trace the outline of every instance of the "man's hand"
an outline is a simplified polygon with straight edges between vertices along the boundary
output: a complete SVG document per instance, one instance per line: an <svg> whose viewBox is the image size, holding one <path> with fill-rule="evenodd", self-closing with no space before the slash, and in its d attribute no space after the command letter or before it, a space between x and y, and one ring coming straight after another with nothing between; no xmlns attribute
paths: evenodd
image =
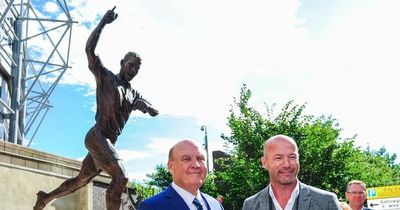
<svg viewBox="0 0 400 210"><path fill-rule="evenodd" d="M112 23L118 16L118 14L114 12L114 11L116 7L115 5L113 9L112 7L112 9L107 11L105 15L103 17L102 21L106 24Z"/></svg>
<svg viewBox="0 0 400 210"><path fill-rule="evenodd" d="M149 106L147 110L150 116L154 117L158 115L159 114L158 110L155 109L151 106Z"/></svg>
<svg viewBox="0 0 400 210"><path fill-rule="evenodd" d="M150 116L154 117L158 115L159 114L158 110L157 110L146 100L142 98L138 99L136 99L133 104L133 110L135 110L137 109L141 111L146 114L147 113L149 113Z"/></svg>

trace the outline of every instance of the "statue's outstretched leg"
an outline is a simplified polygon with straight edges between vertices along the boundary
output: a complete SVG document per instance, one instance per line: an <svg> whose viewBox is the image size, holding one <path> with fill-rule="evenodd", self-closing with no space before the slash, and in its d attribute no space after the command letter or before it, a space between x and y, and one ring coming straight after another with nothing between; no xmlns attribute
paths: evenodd
<svg viewBox="0 0 400 210"><path fill-rule="evenodd" d="M40 190L37 194L37 198L34 208L33 206L33 210L41 210L46 206L46 202L45 204L44 200L47 195L45 192L41 191Z"/></svg>
<svg viewBox="0 0 400 210"><path fill-rule="evenodd" d="M107 210L119 210L121 205L121 196L126 186L128 179L125 172L124 168L122 165L121 161L117 160L117 161L110 162L112 163L106 165L103 170L104 170L111 175L112 180L108 189L107 188L106 196L106 200Z"/></svg>
<svg viewBox="0 0 400 210"><path fill-rule="evenodd" d="M72 178L65 181L57 188L49 193L46 193L40 190L37 194L37 199L33 210L42 210L46 205L48 203L54 199L70 194L74 192L89 183L91 179L98 175L100 172L96 170L94 165L93 160L88 154L82 163L82 166L80 172L77 177Z"/></svg>

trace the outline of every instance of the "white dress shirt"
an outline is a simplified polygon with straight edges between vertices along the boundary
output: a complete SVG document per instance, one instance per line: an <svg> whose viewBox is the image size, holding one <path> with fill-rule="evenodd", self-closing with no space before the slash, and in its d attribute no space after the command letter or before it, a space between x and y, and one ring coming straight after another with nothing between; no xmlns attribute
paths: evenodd
<svg viewBox="0 0 400 210"><path fill-rule="evenodd" d="M196 206L193 203L193 201L195 197L198 199L204 210L207 210L207 205L206 207L205 202L202 197L200 193L200 191L198 191L197 196L195 196L189 192L175 184L173 181L171 185L175 191L180 195L185 202L189 208L191 210L197 210Z"/></svg>
<svg viewBox="0 0 400 210"><path fill-rule="evenodd" d="M299 183L298 180L295 189L292 191L291 196L289 200L284 209L282 209L279 203L274 195L272 188L272 185L270 185L269 191L269 195L270 195L274 204L276 210L292 210L292 209L294 205L295 201L297 198L299 194Z"/></svg>

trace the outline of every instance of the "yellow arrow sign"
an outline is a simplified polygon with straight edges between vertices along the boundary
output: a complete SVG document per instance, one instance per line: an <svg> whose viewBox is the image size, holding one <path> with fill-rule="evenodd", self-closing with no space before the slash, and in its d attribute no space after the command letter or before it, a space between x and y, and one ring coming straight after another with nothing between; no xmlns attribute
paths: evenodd
<svg viewBox="0 0 400 210"><path fill-rule="evenodd" d="M400 185L397 185L393 186L377 187L367 188L367 196L368 200L386 198L391 198L400 197Z"/></svg>

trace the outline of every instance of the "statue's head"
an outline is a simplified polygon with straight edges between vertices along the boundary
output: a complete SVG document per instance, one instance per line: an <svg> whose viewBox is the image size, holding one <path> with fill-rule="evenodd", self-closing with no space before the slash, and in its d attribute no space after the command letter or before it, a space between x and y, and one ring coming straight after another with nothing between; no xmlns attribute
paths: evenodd
<svg viewBox="0 0 400 210"><path fill-rule="evenodd" d="M140 68L141 62L139 55L134 52L128 52L121 61L120 63L121 67L120 72L121 78L129 82L131 80L137 75Z"/></svg>

